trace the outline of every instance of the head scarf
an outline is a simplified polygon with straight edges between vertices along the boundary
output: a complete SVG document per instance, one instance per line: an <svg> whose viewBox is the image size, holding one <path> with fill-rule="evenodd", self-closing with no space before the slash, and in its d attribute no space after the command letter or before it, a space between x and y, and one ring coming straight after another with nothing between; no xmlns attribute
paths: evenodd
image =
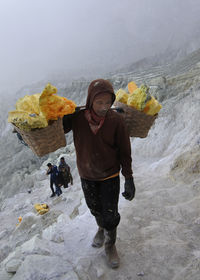
<svg viewBox="0 0 200 280"><path fill-rule="evenodd" d="M103 93L110 93L112 97L112 104L113 104L115 100L115 96L113 88L111 83L107 80L102 79L98 79L91 82L88 89L88 94L86 104L85 116L88 121L90 127L93 133L96 135L99 130L102 126L104 122L105 118L106 117L103 117L97 116L92 108L92 105L95 97L100 94Z"/></svg>

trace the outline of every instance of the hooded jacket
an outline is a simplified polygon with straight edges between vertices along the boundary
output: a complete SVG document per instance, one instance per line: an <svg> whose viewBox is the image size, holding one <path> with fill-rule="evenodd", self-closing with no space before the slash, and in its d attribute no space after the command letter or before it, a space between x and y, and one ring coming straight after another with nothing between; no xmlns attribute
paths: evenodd
<svg viewBox="0 0 200 280"><path fill-rule="evenodd" d="M93 102L93 101L96 96L97 95L103 93L110 93L112 96L112 104L113 104L115 100L115 96L113 88L111 83L107 80L102 79L99 79L92 81L90 85L89 86L88 90L88 94L86 102L86 109L91 109Z"/></svg>
<svg viewBox="0 0 200 280"><path fill-rule="evenodd" d="M52 165L52 168L46 173L49 174L50 174L50 180L53 182L57 182L58 176L58 170L56 165Z"/></svg>
<svg viewBox="0 0 200 280"><path fill-rule="evenodd" d="M69 116L64 116L63 121L64 132L67 133L71 130L73 131L73 138L76 151L77 165L80 177L88 180L99 181L104 179L117 173L121 170L124 177L128 178L132 177L131 162L132 164L130 139L123 119L121 115L111 109L107 113L103 124L95 136L91 130L88 122L84 115L84 109L78 112ZM93 101L96 95L107 92L112 94L112 103L115 99L115 96L113 88L110 82L99 78L91 83L88 89L88 94L86 104L86 109L91 109Z"/></svg>

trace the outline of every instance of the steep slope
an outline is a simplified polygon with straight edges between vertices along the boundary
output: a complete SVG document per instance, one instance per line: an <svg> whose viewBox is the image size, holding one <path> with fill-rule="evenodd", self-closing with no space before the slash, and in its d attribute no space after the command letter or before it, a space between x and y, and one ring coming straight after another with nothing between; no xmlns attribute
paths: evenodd
<svg viewBox="0 0 200 280"><path fill-rule="evenodd" d="M121 267L117 270L111 270L106 266L104 250L92 248L90 244L96 229L95 221L87 209L80 187L80 183L75 164L75 156L73 143L62 150L52 154L41 162L40 170L35 171L30 174L34 181L31 192L27 194L27 188L23 185L24 191L4 200L1 209L0 217L1 221L0 234L1 262L0 278L17 280L26 279L89 279L94 280L127 279L149 279L198 280L200 271L199 263L200 253L199 246L200 238L199 234L200 226L200 155L199 151L200 145L200 114L199 110L200 94L200 83L199 50L179 62L165 66L148 67L146 70L123 73L116 73L106 77L113 82L115 89L126 88L128 82L134 80L138 85L144 82L150 85L152 91L162 103L164 107L146 139L132 138L133 169L137 191L135 199L130 203L120 196L120 211L122 218L118 230L117 244L121 260ZM49 197L49 182L45 175L46 161L56 162L60 155L64 155L72 168L75 185L64 191L63 196L52 200ZM84 104L87 88L89 82L77 80L69 87L63 88L64 93L79 104ZM33 204L40 202L46 202L51 210L43 216L37 216L33 209ZM21 215L23 218L21 224L16 227L17 218ZM121 178L121 192L123 189L123 178Z"/></svg>

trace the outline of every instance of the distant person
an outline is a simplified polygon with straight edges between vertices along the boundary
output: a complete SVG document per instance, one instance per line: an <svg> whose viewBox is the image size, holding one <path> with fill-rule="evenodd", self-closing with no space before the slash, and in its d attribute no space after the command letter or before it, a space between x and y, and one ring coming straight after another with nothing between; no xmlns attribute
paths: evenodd
<svg viewBox="0 0 200 280"><path fill-rule="evenodd" d="M69 182L72 186L73 184L73 179L71 174L69 165L66 162L63 156L62 158L61 156L59 165L58 169L59 173L59 186L62 186L62 184L64 188L68 188L68 187Z"/></svg>
<svg viewBox="0 0 200 280"><path fill-rule="evenodd" d="M50 186L52 193L50 197L54 197L55 195L60 196L62 194L62 190L61 189L58 185L58 170L56 165L53 165L50 163L47 164L48 168L48 169L46 174L49 175L50 173ZM55 192L54 189L53 184L54 186L55 184Z"/></svg>
<svg viewBox="0 0 200 280"><path fill-rule="evenodd" d="M86 104L86 108L71 115L64 116L63 123L65 134L72 130L77 160L77 165L87 206L95 217L98 227L97 233L94 237L92 247L101 247L105 241L105 251L109 265L113 268L117 268L120 262L115 243L116 241L117 227L120 221L120 215L118 211L118 206L120 187L120 176L119 178L120 169L125 179L124 192L121 194L128 200L132 200L135 195L135 187L133 177L130 139L122 116L118 113L111 109L111 107L115 100L115 94L112 85L108 80L100 79L91 82L88 89L88 94Z"/></svg>

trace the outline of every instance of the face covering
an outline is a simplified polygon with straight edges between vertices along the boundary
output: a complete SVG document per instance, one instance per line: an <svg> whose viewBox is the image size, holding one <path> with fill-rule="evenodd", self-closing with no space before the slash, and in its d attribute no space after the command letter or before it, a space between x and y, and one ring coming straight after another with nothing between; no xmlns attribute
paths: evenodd
<svg viewBox="0 0 200 280"><path fill-rule="evenodd" d="M97 116L93 110L93 109L89 110L85 110L84 115L85 113L85 118L86 118L93 133L96 135L99 130L102 126L104 122L105 118L106 117L103 117Z"/></svg>

